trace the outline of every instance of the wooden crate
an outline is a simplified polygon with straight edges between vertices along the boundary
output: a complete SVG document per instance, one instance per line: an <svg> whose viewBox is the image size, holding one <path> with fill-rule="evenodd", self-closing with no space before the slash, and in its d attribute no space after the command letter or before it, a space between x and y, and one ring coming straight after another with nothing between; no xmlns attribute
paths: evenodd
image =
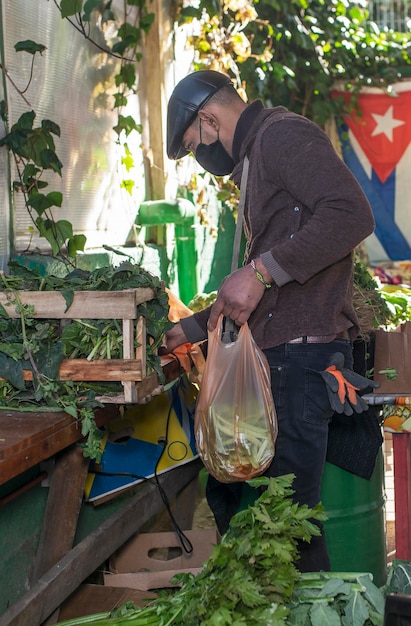
<svg viewBox="0 0 411 626"><path fill-rule="evenodd" d="M146 359L146 330L145 319L142 315L137 319L137 306L152 299L156 296L153 289L146 287L114 291L76 291L69 309L61 292L17 291L18 297L22 305L30 305L35 308L32 317L42 319L122 319L123 341L123 359L88 360L84 359L66 359L62 361L59 372L60 380L85 381L121 381L124 393L113 396L99 396L99 400L104 403L134 403L145 402L163 390L156 373L147 374ZM15 303L11 304L14 297L13 293L0 292L0 301L11 318L19 318ZM32 371L26 371L23 376L27 381L32 379ZM139 347L135 349L135 341Z"/></svg>

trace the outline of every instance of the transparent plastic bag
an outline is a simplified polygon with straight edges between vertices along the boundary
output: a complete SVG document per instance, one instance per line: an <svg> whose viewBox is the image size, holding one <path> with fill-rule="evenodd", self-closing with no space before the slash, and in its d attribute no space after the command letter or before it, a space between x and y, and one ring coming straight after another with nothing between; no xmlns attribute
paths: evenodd
<svg viewBox="0 0 411 626"><path fill-rule="evenodd" d="M208 334L208 352L202 382L195 413L195 434L198 453L209 473L221 482L229 483L248 480L263 473L269 466L274 456L277 433L277 418L271 390L269 366L265 356L255 343L247 323L241 326L236 340L225 343L222 338L223 317L220 316L216 329Z"/></svg>

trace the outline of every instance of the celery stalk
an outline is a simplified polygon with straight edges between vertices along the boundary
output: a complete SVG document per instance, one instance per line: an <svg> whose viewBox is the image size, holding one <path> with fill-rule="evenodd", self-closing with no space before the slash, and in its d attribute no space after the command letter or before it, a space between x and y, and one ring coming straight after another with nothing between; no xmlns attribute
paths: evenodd
<svg viewBox="0 0 411 626"><path fill-rule="evenodd" d="M89 615L71 619L63 622L58 622L57 626L137 626L160 626L160 619L152 607L137 607L130 613L123 616L113 616L113 612L108 612Z"/></svg>
<svg viewBox="0 0 411 626"><path fill-rule="evenodd" d="M108 612L101 613L88 615L76 618L73 618L62 622L58 622L58 626L80 626L84 624L89 624L97 623L101 624L102 620L110 619L111 614L112 613Z"/></svg>

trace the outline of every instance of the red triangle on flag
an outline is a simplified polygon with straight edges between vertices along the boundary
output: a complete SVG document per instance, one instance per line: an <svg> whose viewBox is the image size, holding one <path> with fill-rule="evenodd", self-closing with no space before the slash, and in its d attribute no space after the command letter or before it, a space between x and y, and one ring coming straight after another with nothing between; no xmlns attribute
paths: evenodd
<svg viewBox="0 0 411 626"><path fill-rule="evenodd" d="M384 92L361 93L358 97L358 107L361 112L361 117L354 110L352 116L345 117L345 121L357 140L381 182L385 182L400 160L411 141L411 85L410 90L398 92L396 96L388 95ZM343 95L348 105L352 97L352 94L333 91L333 97Z"/></svg>

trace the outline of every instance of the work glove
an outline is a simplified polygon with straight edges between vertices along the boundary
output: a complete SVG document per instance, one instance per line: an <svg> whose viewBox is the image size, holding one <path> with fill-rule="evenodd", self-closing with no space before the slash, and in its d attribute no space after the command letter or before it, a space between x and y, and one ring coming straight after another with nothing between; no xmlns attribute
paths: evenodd
<svg viewBox="0 0 411 626"><path fill-rule="evenodd" d="M368 405L357 392L366 389L367 387L378 388L381 384L360 375L351 370L344 368L344 355L338 351L331 358L330 364L325 371L319 372L326 383L330 404L334 412L351 416L353 412L360 413L368 409Z"/></svg>

